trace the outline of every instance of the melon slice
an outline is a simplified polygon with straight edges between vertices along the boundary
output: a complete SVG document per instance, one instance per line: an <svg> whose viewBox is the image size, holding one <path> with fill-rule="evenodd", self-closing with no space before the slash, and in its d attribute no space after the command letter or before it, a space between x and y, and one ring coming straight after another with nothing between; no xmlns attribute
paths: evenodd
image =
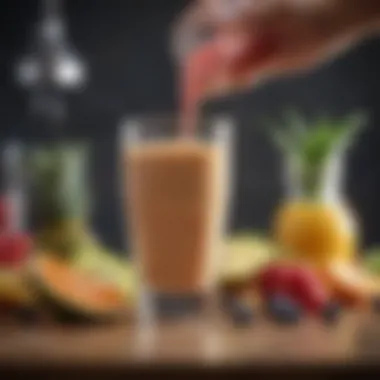
<svg viewBox="0 0 380 380"><path fill-rule="evenodd" d="M347 306L365 308L369 307L374 296L380 293L380 280L366 271L360 263L339 263L335 262L320 270L321 277L331 292L332 296Z"/></svg>
<svg viewBox="0 0 380 380"><path fill-rule="evenodd" d="M227 241L227 245L226 256L223 263L220 280L222 287L232 288L233 287L245 287L259 270L269 262L275 259L276 255L276 250L272 243L265 238L248 233L240 233Z"/></svg>
<svg viewBox="0 0 380 380"><path fill-rule="evenodd" d="M127 315L129 302L125 294L115 285L102 280L83 271L78 270L63 260L47 255L40 255L32 263L29 277L32 282L36 298L49 308L59 320L64 320L76 321L85 320L100 321L114 319Z"/></svg>

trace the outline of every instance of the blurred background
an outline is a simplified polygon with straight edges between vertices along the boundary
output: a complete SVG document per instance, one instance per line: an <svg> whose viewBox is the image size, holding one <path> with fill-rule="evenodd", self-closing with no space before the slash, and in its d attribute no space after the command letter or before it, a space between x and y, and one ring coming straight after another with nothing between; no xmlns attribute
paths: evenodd
<svg viewBox="0 0 380 380"><path fill-rule="evenodd" d="M125 240L120 209L117 172L117 131L123 117L147 112L175 112L177 105L175 85L175 65L169 51L170 27L176 16L189 2L180 0L155 1L151 0L128 1L118 0L66 0L65 7L68 25L68 37L84 58L89 67L89 82L83 90L69 97L69 118L65 133L70 137L90 139L94 146L92 165L92 184L97 205L93 220L95 229L109 246L121 251ZM233 230L253 228L264 229L269 227L270 216L281 196L280 157L261 131L262 119L268 116L279 117L286 107L293 106L307 115L343 115L357 108L369 110L371 118L369 126L349 155L347 186L348 193L362 223L364 242L366 246L380 243L380 130L378 125L380 121L380 39L372 38L363 42L338 59L308 74L274 81L240 94L208 103L204 108L205 114L222 110L235 118L237 131L236 194L233 209ZM26 141L34 134L26 108L27 93L14 84L14 66L29 44L33 25L38 20L38 0L3 0L0 16L0 118L0 140L5 141L14 136Z"/></svg>

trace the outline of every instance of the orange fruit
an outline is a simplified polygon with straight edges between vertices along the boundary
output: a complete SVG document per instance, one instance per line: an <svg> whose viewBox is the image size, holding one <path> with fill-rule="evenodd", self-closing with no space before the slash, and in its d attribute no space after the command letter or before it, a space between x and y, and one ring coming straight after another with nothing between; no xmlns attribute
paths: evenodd
<svg viewBox="0 0 380 380"><path fill-rule="evenodd" d="M282 248L293 256L297 258L305 259L314 263L321 264L327 264L332 261L347 261L353 259L356 251L357 239L357 233L355 224L353 219L346 208L335 205L327 204L320 202L304 201L296 202L286 203L280 210L276 217L274 226L276 239Z"/></svg>

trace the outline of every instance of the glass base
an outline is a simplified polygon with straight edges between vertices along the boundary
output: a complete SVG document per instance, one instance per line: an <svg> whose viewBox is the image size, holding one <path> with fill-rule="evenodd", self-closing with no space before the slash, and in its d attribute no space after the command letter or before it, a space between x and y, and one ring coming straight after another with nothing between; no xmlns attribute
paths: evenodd
<svg viewBox="0 0 380 380"><path fill-rule="evenodd" d="M210 313L214 306L213 297L209 295L200 294L182 295L176 295L153 292L145 292L140 298L139 317L140 321L151 322L158 321L162 322L169 321L178 321L178 320L203 318Z"/></svg>

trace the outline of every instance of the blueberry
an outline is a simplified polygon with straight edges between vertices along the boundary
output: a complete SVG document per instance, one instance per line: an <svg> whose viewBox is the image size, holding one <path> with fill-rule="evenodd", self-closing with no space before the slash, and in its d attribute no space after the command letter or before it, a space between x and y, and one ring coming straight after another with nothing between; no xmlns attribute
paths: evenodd
<svg viewBox="0 0 380 380"><path fill-rule="evenodd" d="M255 316L254 311L252 307L242 300L236 297L226 297L222 299L223 308L236 326L245 326L250 325L253 321Z"/></svg>
<svg viewBox="0 0 380 380"><path fill-rule="evenodd" d="M277 322L287 324L293 324L298 322L301 316L301 309L297 303L290 298L284 295L275 295L268 299L267 310L270 316Z"/></svg>
<svg viewBox="0 0 380 380"><path fill-rule="evenodd" d="M341 314L342 310L340 305L336 302L330 302L323 308L322 313L322 317L324 321L328 323L332 323L336 322L339 318Z"/></svg>

